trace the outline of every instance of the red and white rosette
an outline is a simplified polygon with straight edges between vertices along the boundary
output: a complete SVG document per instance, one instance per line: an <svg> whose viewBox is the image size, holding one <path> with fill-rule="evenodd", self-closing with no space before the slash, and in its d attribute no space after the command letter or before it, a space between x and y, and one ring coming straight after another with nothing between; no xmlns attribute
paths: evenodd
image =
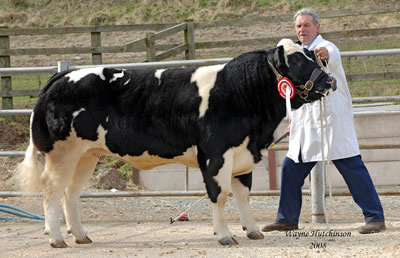
<svg viewBox="0 0 400 258"><path fill-rule="evenodd" d="M283 78L279 80L277 85L279 94L282 98L286 99L286 94L289 89L290 99L293 99L295 94L295 89L293 83L287 78Z"/></svg>

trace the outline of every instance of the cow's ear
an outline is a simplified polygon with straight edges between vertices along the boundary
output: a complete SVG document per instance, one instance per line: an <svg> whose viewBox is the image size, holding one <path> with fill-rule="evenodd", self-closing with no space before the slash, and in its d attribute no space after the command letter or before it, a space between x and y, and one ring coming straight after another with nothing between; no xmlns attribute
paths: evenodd
<svg viewBox="0 0 400 258"><path fill-rule="evenodd" d="M286 65L285 57L284 48L283 46L279 46L277 47L276 47L273 53L274 66L275 65L277 67L284 65Z"/></svg>
<svg viewBox="0 0 400 258"><path fill-rule="evenodd" d="M304 49L304 53L309 57L315 61L316 61L315 56L315 55L314 51L311 51L305 48Z"/></svg>

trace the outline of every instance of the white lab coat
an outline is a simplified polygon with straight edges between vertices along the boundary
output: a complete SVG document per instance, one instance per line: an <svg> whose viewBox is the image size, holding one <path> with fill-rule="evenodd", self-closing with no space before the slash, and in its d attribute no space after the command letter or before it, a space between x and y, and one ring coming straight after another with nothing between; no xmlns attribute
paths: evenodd
<svg viewBox="0 0 400 258"><path fill-rule="evenodd" d="M319 34L317 37L307 49L313 50L318 47L326 47L329 53L329 57L328 68L330 72L337 80L337 89L325 98L326 104L327 126L328 130L330 151L328 153L328 146L325 135L324 142L324 150L325 160L334 160L356 156L360 154L360 152L353 121L352 104L351 98L345 74L342 65L340 54L338 48L332 43L323 39ZM322 161L321 140L320 101L316 101L312 103L305 104L300 108L292 112L292 118L290 130L288 157L297 163L299 162L299 152L301 151L303 162Z"/></svg>

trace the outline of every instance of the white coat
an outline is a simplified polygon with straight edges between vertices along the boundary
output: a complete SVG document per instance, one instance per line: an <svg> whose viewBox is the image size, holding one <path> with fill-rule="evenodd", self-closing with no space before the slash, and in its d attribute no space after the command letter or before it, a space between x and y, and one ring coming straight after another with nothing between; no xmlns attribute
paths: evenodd
<svg viewBox="0 0 400 258"><path fill-rule="evenodd" d="M351 98L345 74L342 65L340 53L337 47L332 43L323 39L319 34L307 49L312 50L319 47L326 47L329 53L328 68L329 72L337 79L337 89L325 98L326 104L327 126L328 130L330 151L328 156L328 146L325 135L324 142L324 151L325 159L334 160L356 156L360 154L360 152L353 121L352 104ZM312 103L305 104L300 108L292 112L292 119L290 129L288 157L298 164L299 156L300 149L303 162L322 161L321 142L320 101L316 101Z"/></svg>

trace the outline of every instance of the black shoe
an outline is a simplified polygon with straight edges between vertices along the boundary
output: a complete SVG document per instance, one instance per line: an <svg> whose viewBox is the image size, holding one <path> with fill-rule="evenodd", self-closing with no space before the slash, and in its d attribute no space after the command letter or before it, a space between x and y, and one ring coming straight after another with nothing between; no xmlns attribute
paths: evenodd
<svg viewBox="0 0 400 258"><path fill-rule="evenodd" d="M262 229L263 232L278 231L283 231L296 230L298 229L298 225L294 225L286 224L278 222L274 222L274 223L266 225Z"/></svg>
<svg viewBox="0 0 400 258"><path fill-rule="evenodd" d="M359 232L361 234L366 234L377 233L385 230L386 228L385 223L384 221L380 221L378 222L369 222L364 225L365 226L360 227Z"/></svg>

